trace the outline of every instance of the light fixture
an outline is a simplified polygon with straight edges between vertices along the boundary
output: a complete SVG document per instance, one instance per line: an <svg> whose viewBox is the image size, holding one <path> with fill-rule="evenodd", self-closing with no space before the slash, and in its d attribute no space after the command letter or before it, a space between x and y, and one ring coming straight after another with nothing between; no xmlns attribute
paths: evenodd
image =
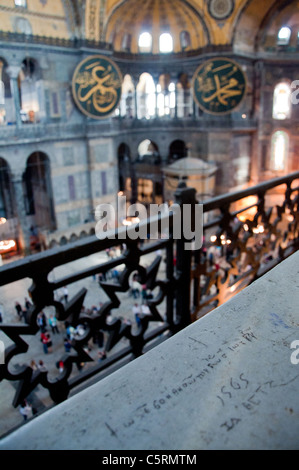
<svg viewBox="0 0 299 470"><path fill-rule="evenodd" d="M16 242L13 240L2 240L4 241L0 241L0 253L2 252L4 253L9 251L15 248L16 246Z"/></svg>

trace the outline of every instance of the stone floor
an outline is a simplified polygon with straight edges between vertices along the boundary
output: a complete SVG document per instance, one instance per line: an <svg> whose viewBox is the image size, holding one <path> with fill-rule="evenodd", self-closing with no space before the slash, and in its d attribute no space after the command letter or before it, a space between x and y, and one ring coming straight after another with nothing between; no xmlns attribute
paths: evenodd
<svg viewBox="0 0 299 470"><path fill-rule="evenodd" d="M55 364L64 353L63 343L65 336L65 330L64 323L58 323L59 334L51 334L51 329L47 328L51 335L53 346L51 353L45 354L38 333L34 337L28 336L23 338L30 346L27 353L15 356L10 364L16 370L24 364L29 365L32 359L37 363L42 360L47 368L49 379L54 379L59 374ZM29 295L27 291L32 281L28 278L0 287L0 307L3 317L3 323L14 324L20 323L15 310L15 301L19 301L23 306L25 297ZM12 401L18 382L9 382L5 380L0 383L0 437L25 422L18 409L12 407ZM94 305L98 306L107 299L105 292L100 288L96 279L89 277L68 286L70 300L83 286L88 290L84 301L84 305L87 309ZM107 253L98 253L72 263L57 268L51 273L52 279L57 279L70 273L79 270L107 261ZM52 405L52 401L48 395L48 391L39 385L28 398L33 407L40 412ZM134 328L136 324L132 309L135 300L127 293L118 294L121 299L121 305L115 315L127 318L131 320ZM99 350L98 346L93 345L90 354L96 362L84 365L83 370L96 364ZM155 253L142 257L142 264L147 267L151 262ZM0 330L0 340L4 342L6 348L10 344L10 340ZM48 307L44 310L48 318L53 311L54 307ZM163 276L165 266L162 261L159 275ZM74 366L71 377L80 373ZM128 340L123 339L118 347L124 346Z"/></svg>

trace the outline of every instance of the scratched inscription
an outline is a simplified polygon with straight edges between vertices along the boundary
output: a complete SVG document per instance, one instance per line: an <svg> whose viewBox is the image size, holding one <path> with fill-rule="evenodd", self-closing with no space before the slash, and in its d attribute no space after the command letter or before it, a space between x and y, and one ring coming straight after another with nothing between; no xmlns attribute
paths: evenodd
<svg viewBox="0 0 299 470"><path fill-rule="evenodd" d="M214 403L218 403L217 412L219 411L218 430L226 436L230 431L238 428L238 424L247 419L246 417L258 412L260 407L270 401L272 396L276 389L285 387L299 379L299 374L284 380L272 380L258 381L247 372L241 370L229 375L218 384L218 388L214 388L210 397ZM240 330L233 341L225 342L213 351L201 356L197 370L193 368L194 372L178 381L172 388L166 388L165 392L139 405L131 413L126 420L121 421L116 429L105 423L112 436L116 438L118 433L125 429L140 425L147 416L158 413L172 403L177 406L177 398L184 395L187 390L196 390L200 382L207 380L236 354L251 343L257 342L258 337L250 327L245 330ZM208 445L215 439L215 432L208 429L198 429L198 437ZM188 337L190 341L199 343L204 347L209 347L196 337ZM224 370L229 371L229 367ZM290 409L290 413L294 411Z"/></svg>
<svg viewBox="0 0 299 470"><path fill-rule="evenodd" d="M230 377L228 381L220 387L217 397L220 401L223 407L229 406L230 410L232 403L236 411L245 411L251 414L256 412L261 404L262 404L264 399L268 396L277 388L284 387L298 379L299 374L284 382L278 382L273 380L269 380L258 384L254 381L248 379L244 373L241 373L237 378ZM241 414L243 417L243 413L237 414L233 417L231 417L219 425L227 431L232 430L238 423L242 421Z"/></svg>
<svg viewBox="0 0 299 470"><path fill-rule="evenodd" d="M144 418L149 414L157 411L163 408L175 398L181 395L188 389L212 374L214 370L229 359L230 355L234 353L240 348L245 346L250 343L257 340L257 338L250 328L239 332L239 337L231 343L219 348L213 353L208 354L202 358L203 367L194 373L186 377L174 387L165 392L165 394L154 398L151 402L145 403L137 407L128 421L122 423L123 428L128 428L135 424L139 420ZM194 337L189 339L194 341ZM244 377L242 381L247 381Z"/></svg>

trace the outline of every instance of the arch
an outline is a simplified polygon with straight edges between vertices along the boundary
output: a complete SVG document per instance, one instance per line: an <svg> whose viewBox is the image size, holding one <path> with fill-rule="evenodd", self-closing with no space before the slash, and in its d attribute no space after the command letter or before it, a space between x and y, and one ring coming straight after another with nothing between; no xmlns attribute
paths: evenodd
<svg viewBox="0 0 299 470"><path fill-rule="evenodd" d="M12 102L12 96L10 83L10 79L6 71L7 65L6 61L0 57L0 125L3 125L7 123L15 121L14 114L14 106Z"/></svg>
<svg viewBox="0 0 299 470"><path fill-rule="evenodd" d="M271 155L270 166L271 170L276 171L282 171L287 170L287 164L289 148L289 137L287 132L283 130L277 130L272 134L271 141Z"/></svg>
<svg viewBox="0 0 299 470"><path fill-rule="evenodd" d="M180 118L189 117L193 114L193 102L191 90L191 84L188 75L185 73L181 73L178 78L178 81L176 87L177 116Z"/></svg>
<svg viewBox="0 0 299 470"><path fill-rule="evenodd" d="M20 7L27 8L27 0L14 0L15 5L16 7Z"/></svg>
<svg viewBox="0 0 299 470"><path fill-rule="evenodd" d="M156 108L155 103L156 93L155 84L152 76L149 73L145 72L140 75L139 81L136 88L137 102L137 117L140 119L144 118L149 119L155 117L156 113Z"/></svg>
<svg viewBox="0 0 299 470"><path fill-rule="evenodd" d="M131 48L132 39L132 35L129 33L124 33L122 40L121 47L122 50L128 52L130 52Z"/></svg>
<svg viewBox="0 0 299 470"><path fill-rule="evenodd" d="M161 34L168 32L173 37L173 52L182 52L182 48L179 35L180 31L189 31L192 42L190 46L193 50L200 49L210 43L210 31L202 15L197 8L192 5L190 1L174 0L167 2L163 0L148 0L143 8L140 8L140 0L122 0L114 3L107 15L102 32L102 39L107 41L113 37L113 46L116 51L121 50L121 37L128 31L132 36L131 53L137 53L141 52L138 45L138 41L139 37L142 32L149 32L152 36L152 42L151 53L155 54L159 54L159 38ZM100 8L97 3L96 10L98 16ZM157 16L159 19L159 28L157 28Z"/></svg>
<svg viewBox="0 0 299 470"><path fill-rule="evenodd" d="M280 28L277 35L277 44L280 45L287 45L289 44L292 32L291 28L287 26L284 26Z"/></svg>
<svg viewBox="0 0 299 470"><path fill-rule="evenodd" d="M173 38L171 34L166 32L164 33L162 33L159 38L159 52L162 53L169 53L173 52L174 47L173 42Z"/></svg>
<svg viewBox="0 0 299 470"><path fill-rule="evenodd" d="M129 146L125 143L121 143L118 148L118 163L119 185L119 191L125 192L130 189L131 185L131 171L132 173L131 164L131 155Z"/></svg>
<svg viewBox="0 0 299 470"><path fill-rule="evenodd" d="M23 34L28 35L32 35L32 27L28 19L27 19L23 17L15 17L14 20L14 29L15 33Z"/></svg>
<svg viewBox="0 0 299 470"><path fill-rule="evenodd" d="M184 158L187 156L187 148L186 143L182 140L177 139L170 144L169 149L169 161L174 161L179 159Z"/></svg>
<svg viewBox="0 0 299 470"><path fill-rule="evenodd" d="M10 168L7 162L4 158L0 157L0 217L7 219L12 218L14 214L13 205L13 193Z"/></svg>
<svg viewBox="0 0 299 470"><path fill-rule="evenodd" d="M58 246L58 242L55 240L51 240L49 244L49 248L53 248L57 246Z"/></svg>
<svg viewBox="0 0 299 470"><path fill-rule="evenodd" d="M56 228L51 177L50 161L47 155L42 152L36 151L28 157L25 171L23 177L25 192L25 202L27 215L31 215L34 222L35 226L41 229L47 229L52 230Z"/></svg>
<svg viewBox="0 0 299 470"><path fill-rule="evenodd" d="M263 41L263 38L270 22L276 17L278 12L282 9L285 4L285 0L271 0L264 2L248 0L244 4L240 9L238 14L236 15L232 34L232 44L235 51L245 51L252 52L257 50L259 46Z"/></svg>
<svg viewBox="0 0 299 470"><path fill-rule="evenodd" d="M135 163L134 168L135 185L134 189L136 192L136 200L148 207L149 204L154 203L162 203L163 195L163 177L160 162L161 164L161 158L158 146L155 142L148 138L140 142L138 146L138 157Z"/></svg>
<svg viewBox="0 0 299 470"><path fill-rule="evenodd" d="M278 0L272 3L267 12L261 17L260 16L260 12L266 2L257 3L255 16L260 19L259 28L255 38L255 51L261 51L268 50L273 51L280 47L287 47L292 45L293 39L295 42L295 35L291 34L290 38L288 29L283 30L285 27L291 30L291 32L296 30L296 24L298 20L297 8L295 3L291 0Z"/></svg>
<svg viewBox="0 0 299 470"><path fill-rule="evenodd" d="M157 85L157 112L159 117L166 116L170 116L174 117L175 111L176 102L175 83L171 81L171 78L169 74L162 74L159 78L159 82Z"/></svg>
<svg viewBox="0 0 299 470"><path fill-rule="evenodd" d="M291 118L291 96L292 92L291 85L288 81L281 81L275 86L273 94L273 100L272 115L273 119L283 120Z"/></svg>
<svg viewBox="0 0 299 470"><path fill-rule="evenodd" d="M159 149L157 144L151 140L150 139L146 139L139 143L138 148L138 161L150 161L148 162L153 163L157 164L160 163L161 159L159 153Z"/></svg>
<svg viewBox="0 0 299 470"><path fill-rule="evenodd" d="M59 242L60 246L66 245L68 242L66 237L64 236L62 237L61 238Z"/></svg>
<svg viewBox="0 0 299 470"><path fill-rule="evenodd" d="M120 109L120 115L123 117L132 118L134 117L135 107L135 89L134 84L132 79L132 75L126 74L123 79L122 87L122 91L120 103L119 107Z"/></svg>
<svg viewBox="0 0 299 470"><path fill-rule="evenodd" d="M139 35L138 42L138 48L140 53L148 53L152 51L152 35L150 32L144 31Z"/></svg>
<svg viewBox="0 0 299 470"><path fill-rule="evenodd" d="M21 118L24 123L33 123L39 121L39 113L40 109L38 93L37 88L37 83L41 78L41 70L38 63L34 58L26 57L22 63L18 81L19 85L19 89L21 105Z"/></svg>
<svg viewBox="0 0 299 470"><path fill-rule="evenodd" d="M190 47L191 46L191 42L190 33L187 31L185 30L180 32L180 41L181 47L183 51Z"/></svg>

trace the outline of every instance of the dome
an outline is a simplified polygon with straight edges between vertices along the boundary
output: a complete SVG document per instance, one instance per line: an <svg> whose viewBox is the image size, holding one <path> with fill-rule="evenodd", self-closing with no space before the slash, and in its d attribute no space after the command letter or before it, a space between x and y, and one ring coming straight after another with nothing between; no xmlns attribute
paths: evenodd
<svg viewBox="0 0 299 470"><path fill-rule="evenodd" d="M140 47L138 44L138 39L142 33L147 33L151 36L152 42L146 52L150 52L156 54L161 52L159 43L161 34L169 34L173 40L173 52L178 52L185 50L199 49L207 44L207 30L199 12L194 9L186 2L179 0L144 0L140 9L140 0L127 0L118 4L107 17L105 26L103 40L113 44L114 51L126 51L134 53L140 52Z"/></svg>

